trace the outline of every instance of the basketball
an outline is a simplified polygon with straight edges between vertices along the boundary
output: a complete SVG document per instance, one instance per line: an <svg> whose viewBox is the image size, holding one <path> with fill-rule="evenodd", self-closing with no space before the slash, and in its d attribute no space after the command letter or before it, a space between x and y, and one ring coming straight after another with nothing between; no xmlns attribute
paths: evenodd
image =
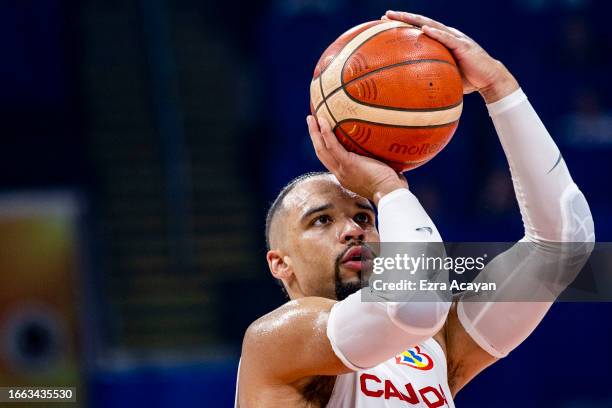
<svg viewBox="0 0 612 408"><path fill-rule="evenodd" d="M344 33L326 49L316 65L310 88L311 110L316 117L326 119L339 140L347 150L383 161L399 172L413 169L429 161L447 145L457 128L463 105L462 81L457 65L448 49L440 43L424 34L420 29L402 22L378 20L361 24Z"/></svg>

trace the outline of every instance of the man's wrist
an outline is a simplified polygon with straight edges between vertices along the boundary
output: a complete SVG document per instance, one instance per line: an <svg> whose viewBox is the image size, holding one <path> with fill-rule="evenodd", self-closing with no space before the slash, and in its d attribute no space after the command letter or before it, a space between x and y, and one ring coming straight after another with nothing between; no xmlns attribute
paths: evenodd
<svg viewBox="0 0 612 408"><path fill-rule="evenodd" d="M398 182L389 183L381 186L373 195L372 199L375 205L378 206L381 199L386 195L390 193L399 189L407 189L408 187L407 182L400 180L396 181Z"/></svg>
<svg viewBox="0 0 612 408"><path fill-rule="evenodd" d="M500 71L495 80L489 86L479 89L479 92L487 104L490 104L498 101L509 95L518 89L519 89L519 84L510 72L500 63Z"/></svg>

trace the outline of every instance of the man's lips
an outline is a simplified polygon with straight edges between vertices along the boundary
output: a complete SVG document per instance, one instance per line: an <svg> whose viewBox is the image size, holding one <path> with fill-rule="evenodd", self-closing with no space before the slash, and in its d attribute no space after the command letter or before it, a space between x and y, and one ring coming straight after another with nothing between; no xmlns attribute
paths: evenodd
<svg viewBox="0 0 612 408"><path fill-rule="evenodd" d="M362 270L365 263L372 260L373 258L372 252L365 246L353 246L347 251L341 259L341 264L345 267L355 270Z"/></svg>

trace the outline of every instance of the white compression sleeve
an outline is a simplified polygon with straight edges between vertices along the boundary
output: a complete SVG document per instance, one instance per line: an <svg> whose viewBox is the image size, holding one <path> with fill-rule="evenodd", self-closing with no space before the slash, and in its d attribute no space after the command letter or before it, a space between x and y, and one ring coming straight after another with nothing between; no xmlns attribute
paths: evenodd
<svg viewBox="0 0 612 408"><path fill-rule="evenodd" d="M354 370L372 367L433 336L441 327L445 321L450 306L450 302L415 302L405 303L375 301L363 302L361 292L370 288L364 288L334 305L330 313L327 329L327 335L336 354L346 366ZM383 197L379 203L379 230L381 242L441 242L440 236L435 226L414 195L408 189L399 189Z"/></svg>
<svg viewBox="0 0 612 408"><path fill-rule="evenodd" d="M573 181L559 150L521 89L495 103L487 105L509 164L516 196L524 224L525 236L520 242L490 262L475 280L498 283L498 290L494 295L483 298L473 293L462 296L458 306L458 316L465 329L482 348L497 357L503 357L522 342L536 327L549 309L555 299L573 280L588 258L594 241L594 225L589 208L584 196ZM511 301L518 296L524 301Z"/></svg>

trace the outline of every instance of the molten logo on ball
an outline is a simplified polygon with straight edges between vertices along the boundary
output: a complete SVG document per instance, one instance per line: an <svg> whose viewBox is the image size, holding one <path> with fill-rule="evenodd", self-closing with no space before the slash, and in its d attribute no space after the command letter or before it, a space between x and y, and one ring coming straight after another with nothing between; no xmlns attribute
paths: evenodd
<svg viewBox="0 0 612 408"><path fill-rule="evenodd" d="M438 144L432 144L426 143L420 146L414 145L411 146L407 145L401 145L397 143L392 143L387 151L406 155L422 155L432 153L437 153L442 147Z"/></svg>

